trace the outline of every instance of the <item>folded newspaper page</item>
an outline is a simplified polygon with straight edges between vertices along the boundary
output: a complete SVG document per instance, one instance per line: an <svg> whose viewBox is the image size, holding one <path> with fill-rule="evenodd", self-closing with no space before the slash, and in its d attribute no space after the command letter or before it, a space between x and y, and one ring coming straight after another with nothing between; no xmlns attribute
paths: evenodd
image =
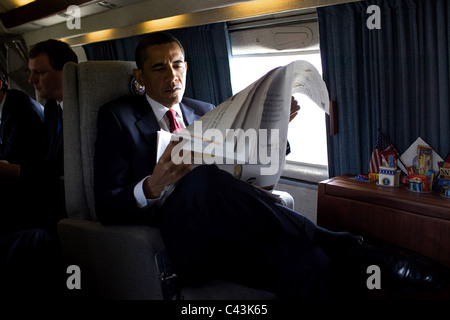
<svg viewBox="0 0 450 320"><path fill-rule="evenodd" d="M170 139L178 141L183 140L173 150L172 158L174 162L189 159L194 165L215 164L238 178L256 186L268 189L275 187L281 175L285 163L287 136L292 94L299 93L305 95L320 107L324 112L329 113L329 100L327 88L319 73L311 63L304 61L296 61L286 66L275 68L246 88L227 100L183 130L170 138L167 134L160 132L160 138L163 146L159 147L161 155ZM193 153L193 159L185 156L187 152Z"/></svg>

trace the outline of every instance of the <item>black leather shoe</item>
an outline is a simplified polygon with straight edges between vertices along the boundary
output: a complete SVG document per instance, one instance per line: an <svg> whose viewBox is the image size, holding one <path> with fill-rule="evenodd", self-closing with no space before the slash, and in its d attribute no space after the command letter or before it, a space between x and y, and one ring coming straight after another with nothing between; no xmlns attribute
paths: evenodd
<svg viewBox="0 0 450 320"><path fill-rule="evenodd" d="M370 265L376 265L380 268L381 274L381 286L398 289L413 290L436 290L441 288L447 283L448 275L448 270L438 263L411 251L391 246L371 244L360 237L356 237L355 245L350 251L352 257L359 259L358 263L362 263L366 268Z"/></svg>

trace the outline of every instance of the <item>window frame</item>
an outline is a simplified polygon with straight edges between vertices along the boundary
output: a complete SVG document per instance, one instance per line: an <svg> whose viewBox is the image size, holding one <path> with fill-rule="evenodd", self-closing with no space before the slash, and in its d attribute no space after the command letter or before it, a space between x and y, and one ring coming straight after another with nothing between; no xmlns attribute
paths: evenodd
<svg viewBox="0 0 450 320"><path fill-rule="evenodd" d="M301 162L297 161L287 160L280 179L280 183L285 184L300 186L313 189L317 189L317 183L329 178L328 165ZM273 56L300 54L315 54L320 53L320 49L313 49L311 50L289 50L277 52L266 52L262 53L240 54L235 55L231 54L230 59L230 73L231 71L231 60L236 57L250 57ZM266 28L271 26L275 26L278 24L271 19L270 22L266 23L259 21L255 24L249 23L245 23L245 28ZM308 12L307 18L304 20L309 23L314 22L318 24L317 16ZM281 25L287 22L291 23L294 21L301 22L302 18L296 17L291 17L286 20L286 18L282 18ZM239 30L242 28L240 24L237 24L228 31ZM230 40L231 51L233 52L233 48Z"/></svg>

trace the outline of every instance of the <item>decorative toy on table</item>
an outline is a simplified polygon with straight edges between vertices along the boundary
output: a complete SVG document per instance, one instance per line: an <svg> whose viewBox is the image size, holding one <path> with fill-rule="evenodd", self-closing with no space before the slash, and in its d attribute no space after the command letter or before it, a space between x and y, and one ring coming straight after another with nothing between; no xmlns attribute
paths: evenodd
<svg viewBox="0 0 450 320"><path fill-rule="evenodd" d="M429 192L433 191L433 187L435 182L435 175L434 171L430 170L429 169L426 175L414 174L408 176L409 181L408 184L408 188L410 191L421 192Z"/></svg>
<svg viewBox="0 0 450 320"><path fill-rule="evenodd" d="M416 192L431 192L434 190L436 179L436 173L433 169L433 151L431 147L427 145L417 144L417 156L414 158L413 165L407 168L408 178L407 177L408 185L408 190Z"/></svg>
<svg viewBox="0 0 450 320"><path fill-rule="evenodd" d="M450 153L443 164L441 161L440 166L438 183L439 187L439 192L441 196L446 197L450 199Z"/></svg>
<svg viewBox="0 0 450 320"><path fill-rule="evenodd" d="M378 185L394 187L405 184L408 190L416 192L431 192L439 186L441 195L449 197L450 179L450 154L444 163L442 159L424 140L419 137L401 156L387 136L379 129L379 134L372 155L368 173L369 180L373 181L377 181Z"/></svg>
<svg viewBox="0 0 450 320"><path fill-rule="evenodd" d="M396 187L400 185L400 180L401 170L397 170L397 161L401 162L399 153L387 136L379 128L378 133L378 137L372 153L368 174L369 180L374 181L378 181L378 184L382 186L387 186Z"/></svg>
<svg viewBox="0 0 450 320"><path fill-rule="evenodd" d="M397 169L393 167L387 167L383 166L379 168L379 179L378 184L383 186L398 187L400 184L400 180L401 170Z"/></svg>

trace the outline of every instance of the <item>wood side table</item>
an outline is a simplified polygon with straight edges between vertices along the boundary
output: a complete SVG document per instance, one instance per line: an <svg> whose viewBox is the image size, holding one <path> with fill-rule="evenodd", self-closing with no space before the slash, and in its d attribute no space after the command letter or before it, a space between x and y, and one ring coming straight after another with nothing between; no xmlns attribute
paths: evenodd
<svg viewBox="0 0 450 320"><path fill-rule="evenodd" d="M328 229L338 231L348 231L364 237L411 250L430 258L450 268L450 198L444 198L436 192L430 193L418 193L407 190L406 186L394 187L383 187L374 182L357 181L353 176L340 176L319 183L318 190L317 224Z"/></svg>

